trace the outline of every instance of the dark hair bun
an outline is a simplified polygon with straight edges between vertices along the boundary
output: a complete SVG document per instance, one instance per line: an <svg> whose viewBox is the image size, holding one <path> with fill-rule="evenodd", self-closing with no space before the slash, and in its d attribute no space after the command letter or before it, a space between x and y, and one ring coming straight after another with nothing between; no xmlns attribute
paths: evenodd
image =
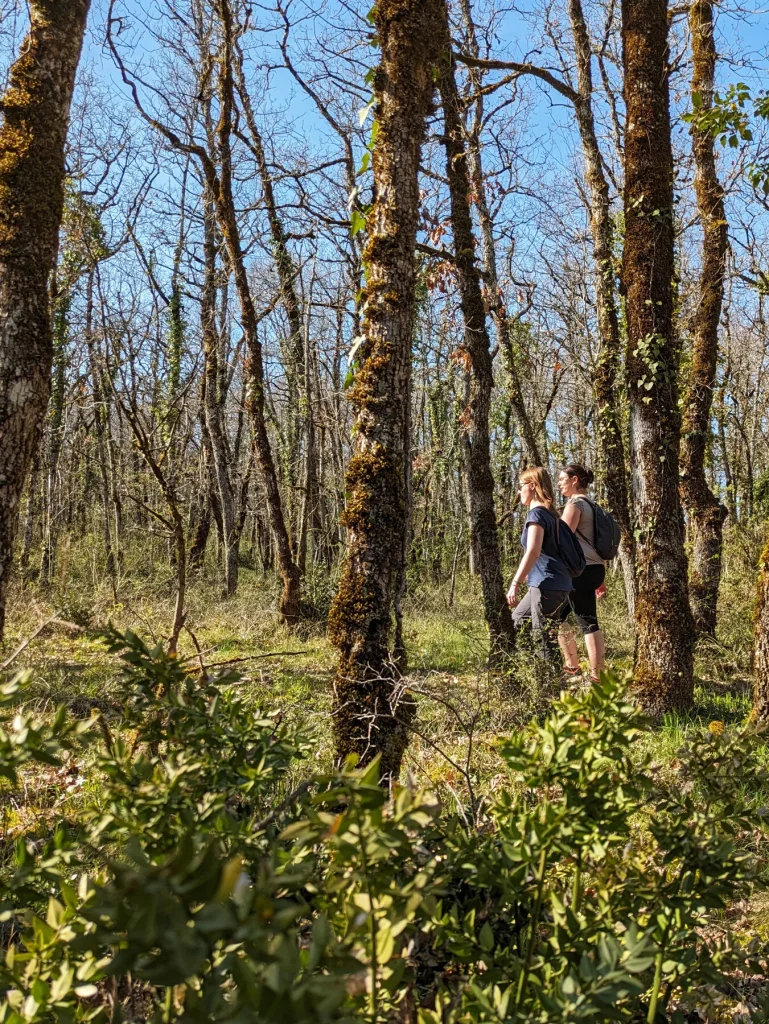
<svg viewBox="0 0 769 1024"><path fill-rule="evenodd" d="M576 477L581 488L586 488L594 481L594 474L591 470L577 464L570 464L564 467L564 472L570 477Z"/></svg>

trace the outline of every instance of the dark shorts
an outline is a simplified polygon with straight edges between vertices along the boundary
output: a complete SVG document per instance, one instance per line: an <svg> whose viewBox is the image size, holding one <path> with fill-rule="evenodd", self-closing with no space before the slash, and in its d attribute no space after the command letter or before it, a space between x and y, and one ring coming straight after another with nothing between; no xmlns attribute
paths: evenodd
<svg viewBox="0 0 769 1024"><path fill-rule="evenodd" d="M563 622L573 610L579 628L584 635L600 631L597 615L597 605L595 590L605 582L605 565L587 565L582 573L574 579L574 589L570 596L570 600L561 610L560 617Z"/></svg>

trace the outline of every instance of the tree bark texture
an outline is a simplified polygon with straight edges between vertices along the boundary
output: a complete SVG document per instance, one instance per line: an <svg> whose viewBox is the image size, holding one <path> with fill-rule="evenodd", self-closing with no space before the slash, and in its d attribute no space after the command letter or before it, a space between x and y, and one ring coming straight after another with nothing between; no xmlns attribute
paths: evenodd
<svg viewBox="0 0 769 1024"><path fill-rule="evenodd" d="M56 265L59 229L63 210L64 149L75 78L90 0L30 0L30 26L18 58L11 68L8 87L0 102L4 119L0 131L0 638L4 627L6 599L21 497L26 478L39 443L49 396L53 349L49 282Z"/></svg>
<svg viewBox="0 0 769 1024"><path fill-rule="evenodd" d="M689 606L683 516L678 491L680 420L678 405L679 345L673 329L674 242L673 175L668 82L667 12L665 0L622 0L622 21L626 128L624 209L626 235L623 259L628 339L626 367L630 425L633 505L637 532L637 572L635 677L641 701L652 715L690 707L693 693L693 623Z"/></svg>
<svg viewBox="0 0 769 1024"><path fill-rule="evenodd" d="M469 401L461 422L467 447L467 476L471 531L474 538L483 596L484 612L490 635L491 659L513 649L515 636L502 578L494 501L494 481L491 468L489 422L493 377L489 338L479 272L475 260L475 242L469 196L471 188L448 20L448 13L444 5L441 32L442 50L438 83L443 108L447 179L449 188L452 230L464 327L464 346L471 365Z"/></svg>
<svg viewBox="0 0 769 1024"><path fill-rule="evenodd" d="M726 509L710 490L705 473L706 448L711 432L711 412L718 357L718 333L723 299L725 266L728 241L723 189L718 177L712 135L694 125L692 129L692 146L695 162L695 191L703 236L702 259L698 304L694 315L691 376L684 406L681 457L681 494L688 517L692 544L689 588L692 611L697 631L711 636L715 634L717 603L721 572L722 538ZM716 60L713 6L708 0L695 0L689 10L693 65L691 89L701 97L701 111L712 109Z"/></svg>
<svg viewBox="0 0 769 1024"><path fill-rule="evenodd" d="M361 341L351 398L355 412L355 446L346 472L347 506L343 517L348 533L342 576L329 616L329 634L340 654L335 680L334 727L337 757L341 760L353 752L365 761L380 753L382 779L397 779L415 706L408 698L398 701L391 656L393 605L402 558L407 512L404 446L415 310L415 248L419 201L418 175L425 120L432 102L439 0L379 0L373 11L382 58L374 76L375 112L379 128L372 160L376 199L368 220L368 237L363 255L367 276L362 299Z"/></svg>
<svg viewBox="0 0 769 1024"><path fill-rule="evenodd" d="M613 267L613 229L611 217L609 187L603 167L593 114L592 51L581 0L569 0L569 12L576 57L577 87L573 102L583 153L585 176L590 194L590 221L595 269L595 293L600 345L593 386L598 425L598 449L608 508L619 523L622 537L620 555L629 609L633 615L635 600L635 546L629 507L625 452L618 398L618 383L621 346Z"/></svg>

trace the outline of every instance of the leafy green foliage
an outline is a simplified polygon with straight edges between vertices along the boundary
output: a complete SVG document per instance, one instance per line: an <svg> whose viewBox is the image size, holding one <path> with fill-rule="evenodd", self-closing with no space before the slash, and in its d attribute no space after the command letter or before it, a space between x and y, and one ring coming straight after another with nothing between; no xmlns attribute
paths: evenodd
<svg viewBox="0 0 769 1024"><path fill-rule="evenodd" d="M765 783L754 732L704 731L680 750L674 770L664 775L633 753L648 727L619 680L609 675L583 695L560 697L548 716L500 742L508 779L489 797L477 830L441 806L434 794L406 786L391 795L379 787L377 763L324 776L308 774L287 793L287 782L311 750L311 738L248 705L232 672L210 677L129 633L109 632L108 647L122 658L118 717L88 732L100 786L79 823L58 828L46 845L19 841L2 918L12 937L1 973L1 1022L46 1021L383 1021L418 1016L420 1023L682 1020L710 986L723 987L729 971L759 972L755 948L743 948L713 917L754 878L745 837L755 825L754 797ZM54 728L33 724L0 749L9 780L27 758L50 758L78 737L61 714Z"/></svg>
<svg viewBox="0 0 769 1024"><path fill-rule="evenodd" d="M716 92L711 106L703 108L702 97L695 92L692 97L693 110L682 117L700 130L710 134L719 141L721 146L736 149L742 144L752 143L754 136L753 126L757 120L769 120L769 94L762 93L755 97L743 82L730 85L724 94ZM769 194L769 168L764 160L749 164L747 169L748 177L754 187Z"/></svg>
<svg viewBox="0 0 769 1024"><path fill-rule="evenodd" d="M67 722L65 709L61 708L51 724L35 722L30 715L8 713L8 709L16 703L18 696L30 679L30 672L17 674L11 681L0 685L0 776L16 784L18 768L30 760L49 765L59 765L59 752L71 746L74 739L84 731L87 726Z"/></svg>

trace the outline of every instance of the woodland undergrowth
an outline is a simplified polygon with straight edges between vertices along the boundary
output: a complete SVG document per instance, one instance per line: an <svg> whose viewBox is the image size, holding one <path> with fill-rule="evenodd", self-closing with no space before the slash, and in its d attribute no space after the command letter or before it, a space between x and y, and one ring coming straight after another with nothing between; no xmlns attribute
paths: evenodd
<svg viewBox="0 0 769 1024"><path fill-rule="evenodd" d="M6 643L0 749L3 975L1 1021L278 1021L341 1020L445 1022L623 1020L766 1020L769 853L764 814L769 801L764 738L750 728L750 595L742 565L752 557L751 538L741 535L727 549L718 640L699 646L694 712L653 726L638 714L627 681L633 642L617 577L601 610L613 672L599 686L566 692L523 650L506 676L485 672L486 644L474 581L459 579L449 605L449 589L413 578L406 618L410 686L420 706L399 790L390 797L374 785L374 769L333 768L329 720L334 661L322 618L330 581L310 579L317 616L289 632L275 615L276 582L244 569L239 594L224 602L215 587L194 581L177 658L163 649L174 602L169 571L126 573L117 593L75 554L58 589L18 584Z"/></svg>

